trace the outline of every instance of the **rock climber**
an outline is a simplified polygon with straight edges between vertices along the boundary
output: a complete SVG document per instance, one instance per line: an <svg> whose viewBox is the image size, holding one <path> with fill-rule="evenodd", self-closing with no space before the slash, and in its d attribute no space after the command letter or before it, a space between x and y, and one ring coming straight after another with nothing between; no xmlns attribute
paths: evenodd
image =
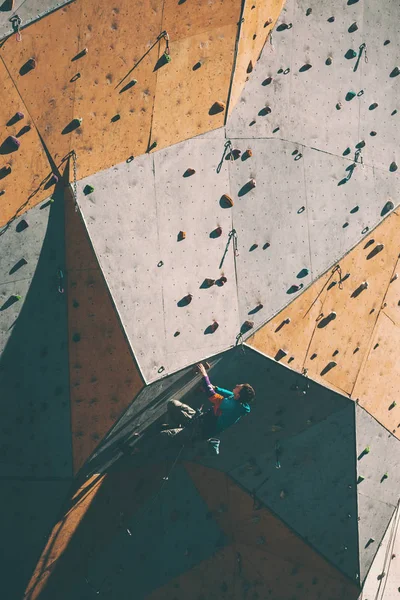
<svg viewBox="0 0 400 600"><path fill-rule="evenodd" d="M168 400L167 409L170 422L177 426L172 429L165 429L162 434L173 437L179 434L179 439L183 443L191 440L206 439L213 449L214 453L219 454L219 447L220 441L215 437L223 431L240 420L245 415L251 412L250 404L255 398L254 389L248 383L238 384L230 391L211 384L204 365L200 363L197 368L203 378L203 384L212 407L205 411L197 411L191 407L174 399Z"/></svg>

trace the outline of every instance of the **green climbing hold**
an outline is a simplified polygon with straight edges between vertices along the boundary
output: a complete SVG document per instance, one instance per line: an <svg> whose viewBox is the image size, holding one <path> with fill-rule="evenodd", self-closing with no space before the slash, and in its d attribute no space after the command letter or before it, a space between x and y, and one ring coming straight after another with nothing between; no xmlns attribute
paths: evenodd
<svg viewBox="0 0 400 600"><path fill-rule="evenodd" d="M166 62L170 63L171 61L171 57L169 53L165 52L164 53L164 58Z"/></svg>
<svg viewBox="0 0 400 600"><path fill-rule="evenodd" d="M349 91L346 95L346 101L350 101L355 97L356 97L357 94L353 91Z"/></svg>
<svg viewBox="0 0 400 600"><path fill-rule="evenodd" d="M396 401L393 401L389 407L389 410L392 410L396 405Z"/></svg>
<svg viewBox="0 0 400 600"><path fill-rule="evenodd" d="M364 454L368 454L370 452L370 448L368 445L364 450Z"/></svg>
<svg viewBox="0 0 400 600"><path fill-rule="evenodd" d="M16 294L12 297L16 300L14 301L17 301L21 300L21 295Z"/></svg>
<svg viewBox="0 0 400 600"><path fill-rule="evenodd" d="M365 478L361 475L359 475L357 481L357 483L361 483Z"/></svg>
<svg viewBox="0 0 400 600"><path fill-rule="evenodd" d="M383 477L382 475L382 480L389 478L388 477L388 472L387 472L385 473L384 473Z"/></svg>
<svg viewBox="0 0 400 600"><path fill-rule="evenodd" d="M357 53L352 49L350 49L346 52L345 57L347 59L352 59L356 57L357 55Z"/></svg>
<svg viewBox="0 0 400 600"><path fill-rule="evenodd" d="M87 195L93 193L95 188L94 187L90 185L86 185L83 191L84 191L84 194Z"/></svg>

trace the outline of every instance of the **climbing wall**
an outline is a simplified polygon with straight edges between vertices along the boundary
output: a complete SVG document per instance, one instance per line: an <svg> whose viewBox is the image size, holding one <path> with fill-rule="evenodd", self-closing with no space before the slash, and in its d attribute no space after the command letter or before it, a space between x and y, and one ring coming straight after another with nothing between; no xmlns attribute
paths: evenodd
<svg viewBox="0 0 400 600"><path fill-rule="evenodd" d="M67 247L66 258L68 289L68 313L71 419L74 471L78 471L90 456L100 441L130 404L143 386L143 381L121 327L102 274L92 248L80 215L75 209L72 195L66 189L65 204L65 216L66 238L73 241L73 245ZM93 348L97 349L93 355Z"/></svg>
<svg viewBox="0 0 400 600"><path fill-rule="evenodd" d="M59 1L51 0L32 0L28 3L23 0L2 0L0 7L0 40L14 33L17 35L17 31L23 29L32 22L42 18L62 6L72 1L70 0Z"/></svg>
<svg viewBox="0 0 400 600"><path fill-rule="evenodd" d="M329 272L316 282L303 294L267 324L258 330L248 341L249 345L301 372L306 369L309 376L355 399L387 428L397 434L398 416L396 405L396 382L398 378L398 370L393 353L398 344L398 292L399 216L395 211ZM386 365L382 372L382 364ZM390 377L384 376L390 372Z"/></svg>

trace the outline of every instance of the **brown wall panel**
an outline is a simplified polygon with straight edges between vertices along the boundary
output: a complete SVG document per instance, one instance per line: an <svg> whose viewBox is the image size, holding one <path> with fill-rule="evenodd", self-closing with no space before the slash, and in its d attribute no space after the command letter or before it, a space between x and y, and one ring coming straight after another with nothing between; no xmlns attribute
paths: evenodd
<svg viewBox="0 0 400 600"><path fill-rule="evenodd" d="M124 334L96 259L80 214L74 211L74 204L67 190L66 205L67 274L68 290L69 363L70 371L71 411L74 471L78 471L119 417L143 387L143 381Z"/></svg>
<svg viewBox="0 0 400 600"><path fill-rule="evenodd" d="M259 56L268 36L275 24L285 3L285 0L268 0L261 2L254 2L254 0L245 0L245 5L243 15L244 20L242 24L234 75L229 106L229 115L238 101L243 89L245 83L251 75L250 73L255 66ZM264 49L267 53L268 48Z"/></svg>
<svg viewBox="0 0 400 600"><path fill-rule="evenodd" d="M0 115L1 130L0 147L0 227L4 225L15 216L19 216L53 193L54 185L48 185L46 180L51 174L51 169L37 132L29 113L5 67L4 63L0 59L0 72L1 92ZM9 153L6 140L10 136L16 137L20 143L19 149ZM17 118L15 113L21 113L22 118ZM5 165L11 165L11 173L9 169Z"/></svg>

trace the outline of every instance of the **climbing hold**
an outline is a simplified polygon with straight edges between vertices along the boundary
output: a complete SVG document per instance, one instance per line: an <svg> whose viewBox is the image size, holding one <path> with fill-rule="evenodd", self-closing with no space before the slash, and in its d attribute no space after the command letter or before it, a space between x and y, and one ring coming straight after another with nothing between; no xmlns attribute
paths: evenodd
<svg viewBox="0 0 400 600"><path fill-rule="evenodd" d="M120 114L116 114L111 118L111 122L116 122L120 120L121 118Z"/></svg>
<svg viewBox="0 0 400 600"><path fill-rule="evenodd" d="M326 20L329 22L332 23L335 21L335 17L333 16L332 16Z"/></svg>
<svg viewBox="0 0 400 600"><path fill-rule="evenodd" d="M273 20L271 17L266 20L268 21L265 21L264 26L264 28L272 24Z"/></svg>
<svg viewBox="0 0 400 600"><path fill-rule="evenodd" d="M171 61L171 57L168 51L165 51L163 55L163 59L168 63L172 62Z"/></svg>
<svg viewBox="0 0 400 600"><path fill-rule="evenodd" d="M215 237L220 237L222 234L222 228L218 226L213 232L215 235Z"/></svg>
<svg viewBox="0 0 400 600"><path fill-rule="evenodd" d="M32 57L33 58L28 59L26 65L29 70L32 70L36 68L37 64L36 59Z"/></svg>
<svg viewBox="0 0 400 600"><path fill-rule="evenodd" d="M227 278L224 276L223 276L217 280L218 285L222 286L227 282Z"/></svg>
<svg viewBox="0 0 400 600"><path fill-rule="evenodd" d="M149 147L148 152L149 152L157 147L157 141L154 141Z"/></svg>
<svg viewBox="0 0 400 600"><path fill-rule="evenodd" d="M388 472L387 472L385 473L384 473L383 477L382 475L382 480L384 480L388 478Z"/></svg>
<svg viewBox="0 0 400 600"><path fill-rule="evenodd" d="M287 492L285 490L281 490L280 494L280 498L283 499L285 499L287 496Z"/></svg>
<svg viewBox="0 0 400 600"><path fill-rule="evenodd" d="M328 67L329 66L332 64L333 60L331 56L330 56L326 59L325 63Z"/></svg>
<svg viewBox="0 0 400 600"><path fill-rule="evenodd" d="M371 111L376 109L378 107L378 103L374 102L376 103L372 103L369 107L369 111L370 109Z"/></svg>
<svg viewBox="0 0 400 600"><path fill-rule="evenodd" d="M249 158L253 156L252 150L251 149L247 149L244 154L243 157Z"/></svg>
<svg viewBox="0 0 400 600"><path fill-rule="evenodd" d="M377 132L375 131L371 131L370 133L370 137L371 136L373 137L377 135Z"/></svg>
<svg viewBox="0 0 400 600"><path fill-rule="evenodd" d="M258 244L256 243L255 243L250 247L249 251L253 251L258 248Z"/></svg>
<svg viewBox="0 0 400 600"><path fill-rule="evenodd" d="M358 30L358 26L356 22L352 23L348 29L349 34L350 33L354 32Z"/></svg>
<svg viewBox="0 0 400 600"><path fill-rule="evenodd" d="M246 332L253 328L254 326L254 322L252 321L247 320L243 323L242 328L242 332Z"/></svg>
<svg viewBox="0 0 400 600"><path fill-rule="evenodd" d="M213 115L216 114L220 113L224 111L226 107L226 105L224 102L216 101L212 106L210 109L209 114Z"/></svg>
<svg viewBox="0 0 400 600"><path fill-rule="evenodd" d="M24 119L25 114L21 112L17 112L14 117L16 121L18 121Z"/></svg>
<svg viewBox="0 0 400 600"><path fill-rule="evenodd" d="M232 149L230 153L231 157L235 160L236 160L242 155L241 150L236 148L237 149Z"/></svg>
<svg viewBox="0 0 400 600"><path fill-rule="evenodd" d="M3 189L4 190L0 190L0 196L4 195L5 194L5 190Z"/></svg>
<svg viewBox="0 0 400 600"><path fill-rule="evenodd" d="M223 194L220 201L221 205L226 208L228 207L232 207L234 204L234 203L231 197L226 194Z"/></svg>
<svg viewBox="0 0 400 600"><path fill-rule="evenodd" d="M178 234L178 241L181 241L185 239L186 237L186 232L182 231L181 230Z"/></svg>
<svg viewBox="0 0 400 600"><path fill-rule="evenodd" d="M272 77L271 76L267 78L262 82L263 87L264 86L270 85L272 81Z"/></svg>
<svg viewBox="0 0 400 600"><path fill-rule="evenodd" d="M312 12L312 8L308 8L306 12L306 16L309 16Z"/></svg>
<svg viewBox="0 0 400 600"><path fill-rule="evenodd" d="M249 74L253 71L253 64L251 60L250 61L247 68L246 72Z"/></svg>
<svg viewBox="0 0 400 600"><path fill-rule="evenodd" d="M214 321L210 326L210 328L211 332L215 332L219 326L219 323L216 321Z"/></svg>
<svg viewBox="0 0 400 600"><path fill-rule="evenodd" d="M347 100L345 101L351 101L355 97L358 95L353 91L349 91L346 95L345 99Z"/></svg>
<svg viewBox="0 0 400 600"><path fill-rule="evenodd" d="M389 168L390 172L395 172L398 168L397 163L393 161L390 166Z"/></svg>
<svg viewBox="0 0 400 600"><path fill-rule="evenodd" d="M180 335L180 331L176 331L174 334L174 337L178 337Z"/></svg>
<svg viewBox="0 0 400 600"><path fill-rule="evenodd" d="M12 167L10 163L7 163L5 166L0 169L0 178L2 178L8 175L12 172Z"/></svg>
<svg viewBox="0 0 400 600"><path fill-rule="evenodd" d="M21 300L22 296L21 298L21 295L17 294L15 294L11 297L15 300L13 301L17 301Z"/></svg>
<svg viewBox="0 0 400 600"><path fill-rule="evenodd" d="M336 104L336 109L339 110L342 108L342 104L340 102Z"/></svg>
<svg viewBox="0 0 400 600"><path fill-rule="evenodd" d="M370 447L368 446L363 450L363 454L368 454L370 451Z"/></svg>
<svg viewBox="0 0 400 600"><path fill-rule="evenodd" d="M354 58L358 55L357 54L353 49L350 49L346 52L345 57L345 58L349 60Z"/></svg>
<svg viewBox="0 0 400 600"><path fill-rule="evenodd" d="M191 176L196 173L195 169L191 168L188 168L184 173L183 177L187 177Z"/></svg>
<svg viewBox="0 0 400 600"><path fill-rule="evenodd" d="M265 250L270 247L270 243L268 242L266 242L263 246L263 250Z"/></svg>
<svg viewBox="0 0 400 600"><path fill-rule="evenodd" d="M366 281L364 282L360 285L360 287L363 291L364 290L368 288L369 286L368 282Z"/></svg>
<svg viewBox="0 0 400 600"><path fill-rule="evenodd" d="M304 64L301 68L300 66L299 72L305 72L312 68L312 65L309 63Z"/></svg>
<svg viewBox="0 0 400 600"><path fill-rule="evenodd" d="M95 188L92 186L88 184L84 187L83 193L84 192L85 196L86 195L93 193Z"/></svg>
<svg viewBox="0 0 400 600"><path fill-rule="evenodd" d="M126 163L128 163L128 164L134 160L134 156L132 155L126 159Z"/></svg>
<svg viewBox="0 0 400 600"><path fill-rule="evenodd" d="M397 280L398 279L398 275L396 272L390 281L390 283L391 283Z"/></svg>
<svg viewBox="0 0 400 600"><path fill-rule="evenodd" d="M357 143L355 147L358 149L360 149L364 148L366 144L364 140L363 140L358 143Z"/></svg>
<svg viewBox="0 0 400 600"><path fill-rule="evenodd" d="M398 76L400 74L400 70L399 67L396 66L391 72L390 74L390 78L391 76L392 78Z"/></svg>
<svg viewBox="0 0 400 600"><path fill-rule="evenodd" d="M289 317L287 318L282 322L285 324L290 324L291 320Z"/></svg>
<svg viewBox="0 0 400 600"><path fill-rule="evenodd" d="M361 475L359 475L357 481L357 483L362 483L360 482L364 481L365 478Z"/></svg>
<svg viewBox="0 0 400 600"><path fill-rule="evenodd" d="M254 179L250 179L248 183L248 185L251 189L256 187L256 180Z"/></svg>
<svg viewBox="0 0 400 600"><path fill-rule="evenodd" d="M279 349L274 358L278 363L282 358L286 357L288 353L287 351L283 349Z"/></svg>
<svg viewBox="0 0 400 600"><path fill-rule="evenodd" d="M393 401L389 407L389 410L392 410L395 406L396 408L396 401Z"/></svg>
<svg viewBox="0 0 400 600"><path fill-rule="evenodd" d="M210 278L206 278L203 283L205 287L209 287L213 286L216 282L215 280Z"/></svg>
<svg viewBox="0 0 400 600"><path fill-rule="evenodd" d="M11 150L15 150L19 148L21 143L17 138L13 136L10 136L5 140L4 145Z"/></svg>

